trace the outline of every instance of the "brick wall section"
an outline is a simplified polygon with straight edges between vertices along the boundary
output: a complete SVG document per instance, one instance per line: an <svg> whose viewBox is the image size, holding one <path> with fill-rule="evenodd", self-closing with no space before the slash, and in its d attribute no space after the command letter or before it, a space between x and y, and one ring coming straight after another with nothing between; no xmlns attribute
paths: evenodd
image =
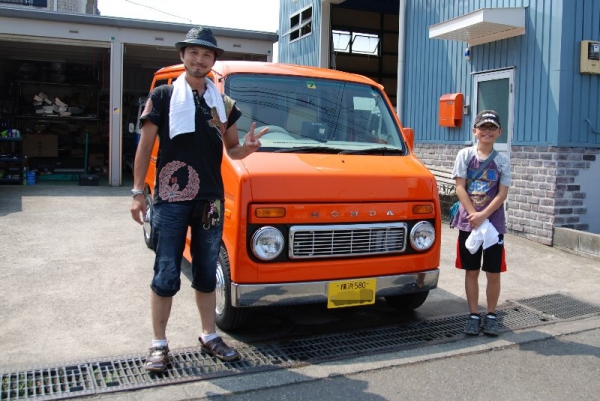
<svg viewBox="0 0 600 401"><path fill-rule="evenodd" d="M433 168L444 169L448 171L452 170L456 156L459 150L465 146L457 145L423 144L415 144L415 152L417 156L428 167ZM439 195L442 218L445 223L449 223L449 209L458 199L455 194L451 195L440 193Z"/></svg>
<svg viewBox="0 0 600 401"><path fill-rule="evenodd" d="M85 10L86 14L92 14L97 15L99 14L97 8L97 0L87 0Z"/></svg>
<svg viewBox="0 0 600 401"><path fill-rule="evenodd" d="M581 215L585 214L587 210L583 203L587 193L582 191L577 179L580 171L584 169L589 169L596 160L600 153L600 149L557 148L557 163L558 175L556 189L556 213L555 226L584 231L589 230L589 225L581 222ZM587 203L592 204L589 200Z"/></svg>
<svg viewBox="0 0 600 401"><path fill-rule="evenodd" d="M86 5L87 1L85 0L59 0L58 5L58 12L69 13L85 13L86 9Z"/></svg>
<svg viewBox="0 0 600 401"><path fill-rule="evenodd" d="M511 187L509 191L507 207L507 229L512 233L517 234L546 245L552 245L552 238L555 221L558 172L558 156L555 148L546 147L514 146L511 150L511 174L512 178ZM560 177L561 181L567 177Z"/></svg>
<svg viewBox="0 0 600 401"><path fill-rule="evenodd" d="M57 12L69 13L88 14L98 14L97 5L97 0L47 0L47 10L54 11L54 6L56 2L57 5Z"/></svg>
<svg viewBox="0 0 600 401"><path fill-rule="evenodd" d="M446 145L426 143L427 144L416 143L414 149L417 156L424 164L430 167L436 167L445 169L451 172L455 161L457 153L466 146L460 145Z"/></svg>
<svg viewBox="0 0 600 401"><path fill-rule="evenodd" d="M581 216L587 212L584 202L586 195L577 181L577 177L582 169L589 169L600 153L600 149L571 148L546 146L512 146L511 151L511 170L512 182L507 201L507 228L509 232L546 245L552 245L553 231L554 227L562 227L585 231L589 229L589 225L581 221ZM465 146L436 144L415 144L415 152L424 164L430 167L434 166L451 170L457 153Z"/></svg>
<svg viewBox="0 0 600 401"><path fill-rule="evenodd" d="M47 5L47 9L50 11L54 11L54 4L57 3L57 12L69 13L86 14L98 14L97 9L97 0L48 0Z"/></svg>

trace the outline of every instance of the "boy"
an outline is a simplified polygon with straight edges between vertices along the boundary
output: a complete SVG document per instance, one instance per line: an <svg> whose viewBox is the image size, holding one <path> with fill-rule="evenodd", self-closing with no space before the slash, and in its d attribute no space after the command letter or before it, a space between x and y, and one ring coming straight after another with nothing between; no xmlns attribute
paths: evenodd
<svg viewBox="0 0 600 401"><path fill-rule="evenodd" d="M483 110L476 116L473 131L477 143L471 147L459 150L452 173L456 183L456 191L461 205L450 226L459 228L457 250L456 267L465 270L465 287L468 305L470 312L464 331L468 335L476 336L480 333L481 322L478 308L479 288L478 279L480 269L486 272L487 284L486 292L487 304L487 312L483 320L483 331L485 335L495 336L499 335L496 312L496 308L500 293L500 273L506 270L503 236L506 231L506 223L503 203L506 199L510 182L510 169L508 156L503 153L497 153L477 176L473 176L494 150L493 145L502 133L500 118L497 112L490 110ZM486 223L486 219L498 231L498 242L484 250L482 245L472 254L467 248L466 243L471 232Z"/></svg>

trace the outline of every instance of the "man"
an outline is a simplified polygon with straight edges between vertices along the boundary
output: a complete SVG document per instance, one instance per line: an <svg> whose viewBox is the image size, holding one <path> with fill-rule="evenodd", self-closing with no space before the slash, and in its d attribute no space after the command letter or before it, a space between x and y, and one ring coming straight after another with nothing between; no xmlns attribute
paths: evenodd
<svg viewBox="0 0 600 401"><path fill-rule="evenodd" d="M192 284L201 320L202 330L199 339L203 351L223 361L232 361L240 358L239 352L224 343L216 333L215 315L216 297L216 267L223 228L223 211L224 191L220 168L224 147L231 159L242 159L260 148L259 139L267 130L254 134L255 123L240 146L236 122L242 114L233 100L219 93L214 83L207 78L217 58L223 53L210 29L198 27L190 30L183 41L175 43L186 71L171 85L158 86L150 94L141 118L142 124L140 140L135 157L131 212L134 220L141 224L146 211L143 189L152 149L157 135L159 142L152 225L153 241L155 252L154 275L151 285L151 311L153 330L153 340L145 365L146 369L153 372L162 372L168 363L169 351L166 330L172 303L172 298L180 289L181 264L187 230L191 226Z"/></svg>

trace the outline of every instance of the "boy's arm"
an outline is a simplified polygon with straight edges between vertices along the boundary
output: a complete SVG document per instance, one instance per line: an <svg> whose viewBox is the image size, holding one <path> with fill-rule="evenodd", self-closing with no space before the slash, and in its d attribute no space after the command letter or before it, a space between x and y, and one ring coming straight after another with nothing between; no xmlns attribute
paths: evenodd
<svg viewBox="0 0 600 401"><path fill-rule="evenodd" d="M459 200L463 206L464 210L470 215L476 212L476 211L471 201L466 189L466 185L467 179L459 177L455 177L455 189Z"/></svg>
<svg viewBox="0 0 600 401"><path fill-rule="evenodd" d="M468 219L470 224L475 228L479 226L494 212L500 207L502 206L507 197L508 191L508 187L504 185L500 184L498 192L494 199L490 202L486 208L479 212L469 213Z"/></svg>

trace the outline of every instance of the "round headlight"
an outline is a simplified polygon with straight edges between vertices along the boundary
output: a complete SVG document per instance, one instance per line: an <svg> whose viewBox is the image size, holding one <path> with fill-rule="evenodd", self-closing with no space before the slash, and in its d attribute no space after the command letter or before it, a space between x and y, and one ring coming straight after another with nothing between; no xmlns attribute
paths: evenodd
<svg viewBox="0 0 600 401"><path fill-rule="evenodd" d="M253 255L262 260L271 260L275 258L280 254L284 247L284 235L277 229L270 226L265 226L256 231L253 235L251 241L251 248Z"/></svg>
<svg viewBox="0 0 600 401"><path fill-rule="evenodd" d="M413 248L418 251L424 251L432 247L435 241L435 230L434 226L430 223L426 221L421 221L415 225L412 229L410 233L410 241Z"/></svg>

